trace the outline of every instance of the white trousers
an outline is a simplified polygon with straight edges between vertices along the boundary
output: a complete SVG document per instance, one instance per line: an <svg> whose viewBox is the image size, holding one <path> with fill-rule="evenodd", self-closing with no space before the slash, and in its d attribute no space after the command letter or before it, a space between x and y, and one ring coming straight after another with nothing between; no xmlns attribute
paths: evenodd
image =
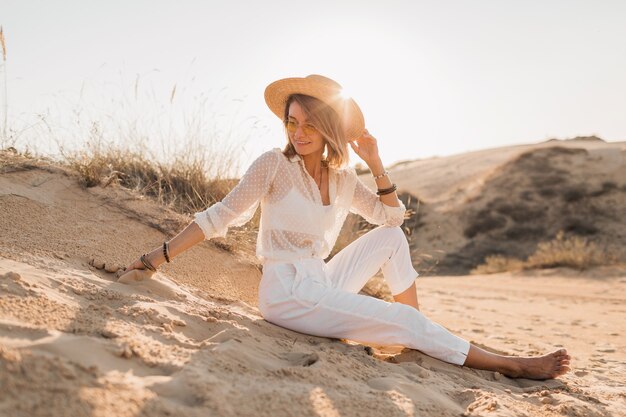
<svg viewBox="0 0 626 417"><path fill-rule="evenodd" d="M407 239L400 228L383 226L366 233L337 254L327 263L317 258L304 259L291 262L265 261L263 275L259 288L259 309L266 320L279 326L303 333L322 337L341 338L384 346L399 345L418 350L438 359L458 365L464 364L470 347L467 341L451 333L440 325L433 322L413 307L399 303L391 303L358 293L372 276L380 269L394 296L410 288L418 275L412 265Z"/></svg>

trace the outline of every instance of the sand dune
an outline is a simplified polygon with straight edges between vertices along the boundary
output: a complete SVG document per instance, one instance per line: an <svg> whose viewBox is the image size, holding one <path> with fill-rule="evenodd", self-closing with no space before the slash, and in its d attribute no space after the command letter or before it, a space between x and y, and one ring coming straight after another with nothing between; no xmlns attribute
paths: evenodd
<svg viewBox="0 0 626 417"><path fill-rule="evenodd" d="M0 321L0 416L165 416L169 415L270 416L457 416L461 415L528 416L605 416L626 414L626 330L623 319L626 308L626 272L616 267L597 270L587 274L563 270L513 275L419 278L418 289L423 312L447 327L486 348L517 355L534 354L565 345L573 356L573 371L555 381L513 380L494 372L478 371L443 363L416 351L394 347L367 347L348 341L314 337L286 330L264 321L256 308L256 293L260 273L248 246L235 239L219 246L209 242L198 245L148 280L128 285L117 283L115 275L91 265L124 265L149 248L154 247L190 220L116 187L81 189L75 179L58 167L16 160L4 155L0 181Z"/></svg>
<svg viewBox="0 0 626 417"><path fill-rule="evenodd" d="M401 191L407 192L420 199L417 216L411 225L413 258L423 260L422 269L433 274L465 275L482 263L487 256L496 254L524 259L534 252L539 242L551 240L561 230L590 238L599 245L616 254L618 258L626 259L626 222L620 220L626 218L626 142L609 143L596 139L577 140L553 140L537 144L485 150L441 158L435 158L402 163L390 169L391 175ZM372 184L371 175L362 175L363 180Z"/></svg>

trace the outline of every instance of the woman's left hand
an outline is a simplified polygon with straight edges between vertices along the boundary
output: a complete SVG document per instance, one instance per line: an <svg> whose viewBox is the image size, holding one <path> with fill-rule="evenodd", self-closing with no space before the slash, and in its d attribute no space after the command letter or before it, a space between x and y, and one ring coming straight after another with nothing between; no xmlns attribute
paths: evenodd
<svg viewBox="0 0 626 417"><path fill-rule="evenodd" d="M148 279L155 273L147 269L142 262L138 259L136 260L126 268L122 270L118 271L118 282L128 284L136 281L140 281L144 279Z"/></svg>
<svg viewBox="0 0 626 417"><path fill-rule="evenodd" d="M353 150L368 166L373 163L380 159L378 151L377 142L375 138L368 133L367 128L362 135L350 143Z"/></svg>

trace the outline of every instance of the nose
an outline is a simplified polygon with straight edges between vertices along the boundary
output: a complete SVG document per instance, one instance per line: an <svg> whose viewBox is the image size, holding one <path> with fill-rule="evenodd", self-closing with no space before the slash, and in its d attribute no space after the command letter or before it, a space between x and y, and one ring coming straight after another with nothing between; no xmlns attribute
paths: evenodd
<svg viewBox="0 0 626 417"><path fill-rule="evenodd" d="M297 139L308 136L303 132L302 126L298 125L295 132L294 133L294 137Z"/></svg>

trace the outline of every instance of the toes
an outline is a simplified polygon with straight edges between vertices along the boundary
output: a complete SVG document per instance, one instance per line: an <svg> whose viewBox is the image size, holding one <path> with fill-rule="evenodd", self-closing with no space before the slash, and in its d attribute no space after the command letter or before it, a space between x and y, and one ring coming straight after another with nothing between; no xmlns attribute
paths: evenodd
<svg viewBox="0 0 626 417"><path fill-rule="evenodd" d="M565 373L569 371L570 369L570 367L566 365L562 365L560 366L556 366L554 371L560 375Z"/></svg>

